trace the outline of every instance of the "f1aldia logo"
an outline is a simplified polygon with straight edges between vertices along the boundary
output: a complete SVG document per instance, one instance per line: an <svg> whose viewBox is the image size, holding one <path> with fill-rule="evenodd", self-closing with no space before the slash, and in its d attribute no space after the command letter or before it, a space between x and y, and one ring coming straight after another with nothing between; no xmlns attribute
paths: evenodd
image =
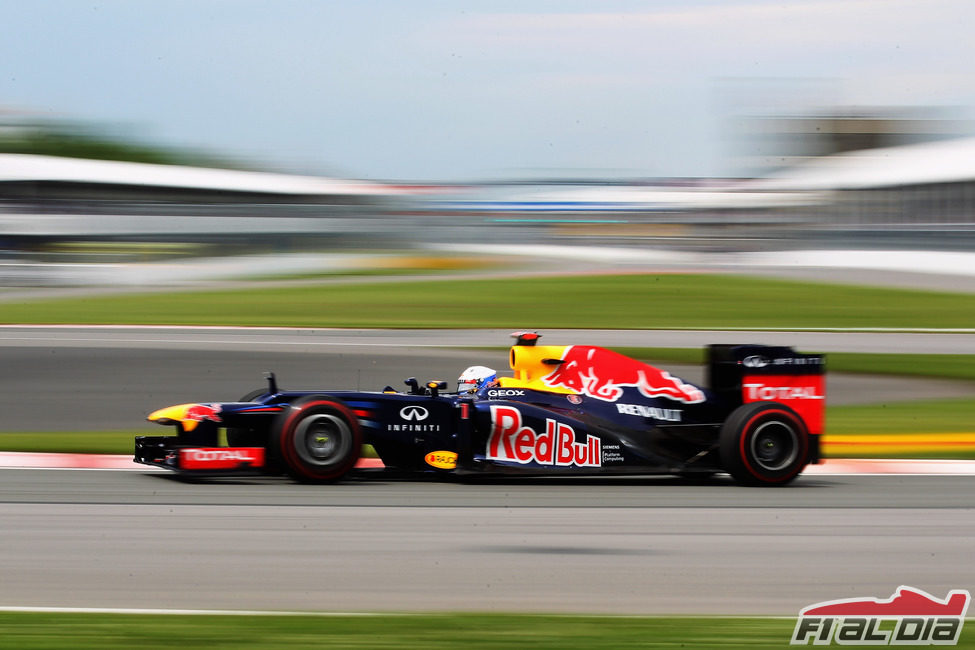
<svg viewBox="0 0 975 650"><path fill-rule="evenodd" d="M858 598L827 601L807 606L801 610L791 640L791 645L827 645L833 643L842 645L957 645L971 597L968 590L953 590L942 600L921 590L901 585L889 599Z"/></svg>
<svg viewBox="0 0 975 650"><path fill-rule="evenodd" d="M420 421L424 420L428 417L429 413L427 409L420 406L413 405L405 407L400 410L400 417L405 420L410 421Z"/></svg>

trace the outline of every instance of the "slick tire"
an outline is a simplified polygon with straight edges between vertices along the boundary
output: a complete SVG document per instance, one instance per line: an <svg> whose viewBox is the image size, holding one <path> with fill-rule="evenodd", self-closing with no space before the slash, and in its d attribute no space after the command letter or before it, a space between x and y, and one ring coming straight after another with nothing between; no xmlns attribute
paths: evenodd
<svg viewBox="0 0 975 650"><path fill-rule="evenodd" d="M725 470L738 482L745 485L766 486L784 485L796 478L808 462L809 446L809 433L803 421L790 407L774 402L756 402L740 406L732 412L721 428L719 444L721 461Z"/></svg>
<svg viewBox="0 0 975 650"><path fill-rule="evenodd" d="M226 431L227 446L232 447L252 447L265 446L267 441L267 432L261 430L250 428L229 427ZM238 402L251 402L262 396L267 394L267 389L255 389L241 397Z"/></svg>
<svg viewBox="0 0 975 650"><path fill-rule="evenodd" d="M251 402L256 400L256 398L269 394L267 388L260 388L251 391L244 395L237 401L242 402Z"/></svg>
<svg viewBox="0 0 975 650"><path fill-rule="evenodd" d="M298 481L308 483L326 483L338 480L354 467L359 457L362 444L362 435L358 420L350 409L339 401L326 397L311 396L297 400L277 416L272 428L269 449L272 456L289 475Z"/></svg>

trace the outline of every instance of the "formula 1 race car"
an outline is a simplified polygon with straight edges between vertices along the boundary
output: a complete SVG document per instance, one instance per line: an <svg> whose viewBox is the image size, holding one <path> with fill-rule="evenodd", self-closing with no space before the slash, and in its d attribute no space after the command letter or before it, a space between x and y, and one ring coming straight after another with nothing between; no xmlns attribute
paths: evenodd
<svg viewBox="0 0 975 650"><path fill-rule="evenodd" d="M448 392L446 382L406 380L407 390L399 392L387 386L383 392L280 390L272 373L267 376L268 386L233 402L184 404L155 411L147 419L177 429L174 436L138 436L135 442L135 461L191 475L233 475L251 473L286 473L298 481L320 483L338 480L356 467L363 444L372 445L385 468L409 472L514 475L670 474L704 477L724 471L744 485L782 485L794 479L808 463L819 463L825 394L824 356L798 353L791 348L756 345L711 345L708 350L708 387L695 386L656 368L607 349L591 346L539 346L537 332L519 332L509 354L513 376L467 378L456 392Z"/></svg>

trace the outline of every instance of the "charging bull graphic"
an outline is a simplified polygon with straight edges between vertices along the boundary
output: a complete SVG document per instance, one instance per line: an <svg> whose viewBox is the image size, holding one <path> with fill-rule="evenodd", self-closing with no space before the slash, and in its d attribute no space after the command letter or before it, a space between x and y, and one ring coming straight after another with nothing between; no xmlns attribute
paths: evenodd
<svg viewBox="0 0 975 650"><path fill-rule="evenodd" d="M221 413L222 409L222 404L182 404L155 411L148 416L147 420L163 423L180 423L185 432L191 432L195 430L199 423L206 421L217 423L222 423Z"/></svg>
<svg viewBox="0 0 975 650"><path fill-rule="evenodd" d="M561 362L554 372L543 378L545 384L554 388L560 387L578 392L604 401L615 402L622 396L624 387L636 387L641 394L649 398L665 397L688 404L703 402L705 398L703 391L666 372L605 349L591 346L570 346L565 349Z"/></svg>
<svg viewBox="0 0 975 650"><path fill-rule="evenodd" d="M195 422L210 421L218 423L222 422L220 415L222 409L219 404L193 404L188 407L183 416L183 420Z"/></svg>

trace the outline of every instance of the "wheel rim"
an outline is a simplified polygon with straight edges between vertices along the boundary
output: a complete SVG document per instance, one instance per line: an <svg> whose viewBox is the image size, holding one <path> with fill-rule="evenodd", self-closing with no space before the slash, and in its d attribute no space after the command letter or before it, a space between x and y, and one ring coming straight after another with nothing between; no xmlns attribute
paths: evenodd
<svg viewBox="0 0 975 650"><path fill-rule="evenodd" d="M295 451L304 463L317 467L328 467L336 464L346 457L352 444L352 431L343 419L331 414L314 414L302 419L298 424L295 431L294 442Z"/></svg>
<svg viewBox="0 0 975 650"><path fill-rule="evenodd" d="M755 431L751 439L751 453L756 463L763 469L770 472L781 471L790 467L798 457L799 443L798 436L795 430L786 423L779 421L772 421L761 424Z"/></svg>

